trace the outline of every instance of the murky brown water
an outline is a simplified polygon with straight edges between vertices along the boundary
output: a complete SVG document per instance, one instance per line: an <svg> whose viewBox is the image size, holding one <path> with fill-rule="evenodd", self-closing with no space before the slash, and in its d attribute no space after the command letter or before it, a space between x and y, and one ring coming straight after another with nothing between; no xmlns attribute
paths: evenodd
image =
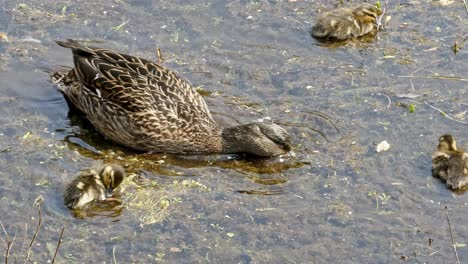
<svg viewBox="0 0 468 264"><path fill-rule="evenodd" d="M468 195L451 193L439 180L430 177L430 153L434 150L438 136L447 132L454 134L462 145L468 146L467 125L450 120L428 106L426 102L465 122L468 109L468 47L453 54L452 45L467 35L468 17L461 1L390 1L392 19L387 29L379 33L379 38L371 41L354 41L343 46L323 47L310 37L309 30L318 10L333 7L332 1L195 1L118 0L110 1L30 1L2 0L0 4L0 31L7 34L8 42L0 41L0 219L10 236L16 238L10 253L10 261L23 259L36 227L38 210L32 205L36 197L43 195L42 226L33 245L30 260L42 263L52 259L62 226L66 228L57 258L60 263L316 263L455 263L443 202L448 204L451 223L460 261L468 262L468 227L466 223ZM295 151L285 157L263 160L235 156L179 157L172 155L141 155L107 142L77 113L71 112L62 96L49 81L47 71L63 65L73 65L69 51L58 47L52 40L67 38L100 40L100 45L156 60L155 46L161 47L166 66L179 72L207 92L205 98L221 124L230 125L269 117L286 127L293 137ZM76 171L93 165L96 160L120 162L132 171L142 170L146 178L155 183L141 189L131 185L123 191L124 209L94 208L95 217L76 219L62 204L62 191ZM375 153L375 145L386 139L391 145L389 152ZM158 223L145 222L145 210L157 211L156 219L165 219ZM401 76L437 76L453 79L407 78ZM398 96L407 93L421 96L413 99ZM2 242L0 257L7 253ZM413 114L407 106L416 106ZM131 200L140 195L139 203ZM0 238L7 240L1 230Z"/></svg>

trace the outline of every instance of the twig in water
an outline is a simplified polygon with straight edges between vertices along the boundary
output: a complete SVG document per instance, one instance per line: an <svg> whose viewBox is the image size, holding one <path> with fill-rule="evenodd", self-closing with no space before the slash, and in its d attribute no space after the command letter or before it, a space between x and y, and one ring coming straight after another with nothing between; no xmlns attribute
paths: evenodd
<svg viewBox="0 0 468 264"><path fill-rule="evenodd" d="M386 27L386 23L384 24L382 24L382 20L386 13L387 9L388 0L386 0L383 10L382 14L378 17L377 18L375 22L377 30L384 29L385 25Z"/></svg>
<svg viewBox="0 0 468 264"><path fill-rule="evenodd" d="M417 69L411 73L413 75L420 71L425 69L430 66L431 66L441 61L446 60L446 58L442 58L442 59L435 60L429 63L424 65L424 66Z"/></svg>
<svg viewBox="0 0 468 264"><path fill-rule="evenodd" d="M241 0L236 0L232 2L231 2L224 6L227 7L228 7L235 3L239 2Z"/></svg>
<svg viewBox="0 0 468 264"><path fill-rule="evenodd" d="M7 232L2 222L0 220L0 225L1 225L5 234L5 236L8 242L9 238ZM5 247L7 243L2 239L0 237L0 240L4 243Z"/></svg>
<svg viewBox="0 0 468 264"><path fill-rule="evenodd" d="M0 225L1 225L3 230L5 234L6 242L2 239L1 239L2 241L5 245L6 249L5 260L5 264L8 264L8 260L10 251L14 242L16 238L15 237L12 241L10 238L2 222L0 220Z"/></svg>
<svg viewBox="0 0 468 264"><path fill-rule="evenodd" d="M9 255L13 242L13 241L8 240L7 251L6 250L5 260L5 264L8 264L8 259Z"/></svg>
<svg viewBox="0 0 468 264"><path fill-rule="evenodd" d="M417 69L410 74L413 76L418 72L430 66L443 60L445 60L445 58L444 58L437 60L433 61L428 64L427 64L422 67ZM415 89L412 78L410 78L410 82L412 90L414 91Z"/></svg>
<svg viewBox="0 0 468 264"><path fill-rule="evenodd" d="M117 263L115 255L115 251L116 247L114 245L113 250L113 252L112 250L114 264L118 264Z"/></svg>
<svg viewBox="0 0 468 264"><path fill-rule="evenodd" d="M35 206L38 206L38 224L36 228L35 232L29 245L26 257L24 261L24 263L27 263L29 259L32 249L33 244L36 237L42 224L42 217L41 204L44 200L42 196L38 196L40 197L37 197L34 203Z"/></svg>
<svg viewBox="0 0 468 264"><path fill-rule="evenodd" d="M391 102L392 102L389 96L385 94L381 93L376 93L379 95L385 96L386 97L388 101L388 105L385 107L388 108L391 106Z"/></svg>
<svg viewBox="0 0 468 264"><path fill-rule="evenodd" d="M442 110L438 108L433 106L425 101L423 102L431 108L437 111L443 115L444 116L453 121L467 125L468 125L468 123L466 122L464 122L460 120L458 120L452 117Z"/></svg>
<svg viewBox="0 0 468 264"><path fill-rule="evenodd" d="M128 19L124 21L124 22L117 26L113 27L111 27L111 30L116 31L118 31L124 27L130 20L131 19Z"/></svg>
<svg viewBox="0 0 468 264"><path fill-rule="evenodd" d="M162 64L164 60L162 56L162 54L160 49L158 45L157 44L156 50L158 58L158 63L156 64Z"/></svg>
<svg viewBox="0 0 468 264"><path fill-rule="evenodd" d="M468 14L468 8L467 4L465 0L463 0L464 5L466 13Z"/></svg>
<svg viewBox="0 0 468 264"><path fill-rule="evenodd" d="M433 79L451 80L465 81L468 82L468 79L463 78L455 76L441 76L437 75L429 76L422 76L408 75L406 76L398 76L398 78L416 78Z"/></svg>
<svg viewBox="0 0 468 264"><path fill-rule="evenodd" d="M59 239L57 245L53 258L51 262L51 264L53 264L55 261L58 251L59 248L62 242L62 240L65 228L65 225L63 225L61 231Z"/></svg>
<svg viewBox="0 0 468 264"><path fill-rule="evenodd" d="M452 245L456 259L456 263L459 264L460 264L460 262L457 251L454 241L453 234L449 218L447 203L445 200L445 209L446 217L449 229Z"/></svg>
<svg viewBox="0 0 468 264"><path fill-rule="evenodd" d="M464 47L465 43L468 38L468 35L462 39L460 43L457 42L459 41L455 41L454 45L452 47L453 51L455 54L458 53L461 48Z"/></svg>

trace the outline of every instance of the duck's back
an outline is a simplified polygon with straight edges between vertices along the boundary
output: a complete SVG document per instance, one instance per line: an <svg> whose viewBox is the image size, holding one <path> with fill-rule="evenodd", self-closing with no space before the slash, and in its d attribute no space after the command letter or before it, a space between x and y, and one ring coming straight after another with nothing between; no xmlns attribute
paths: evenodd
<svg viewBox="0 0 468 264"><path fill-rule="evenodd" d="M91 123L104 135L119 143L136 149L148 151L185 153L196 152L213 152L213 148L218 148L219 142L206 142L209 137L220 134L221 129L214 121L206 104L200 94L195 90L191 84L170 70L157 64L144 59L103 49L86 46L76 41L69 40L65 42L56 41L60 45L73 50L75 68L65 75L55 74L53 78L60 88L75 106L86 114Z"/></svg>

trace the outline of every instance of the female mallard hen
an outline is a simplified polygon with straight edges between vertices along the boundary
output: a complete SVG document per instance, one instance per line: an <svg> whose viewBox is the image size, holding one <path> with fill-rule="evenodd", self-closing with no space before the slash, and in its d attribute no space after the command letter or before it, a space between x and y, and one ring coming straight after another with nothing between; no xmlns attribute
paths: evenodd
<svg viewBox="0 0 468 264"><path fill-rule="evenodd" d="M82 171L76 175L74 180L68 185L64 194L64 202L67 207L71 209L75 209L80 208L89 203L96 200L99 201L103 201L112 196L113 190L119 186L125 176L125 170L120 165L114 164L108 164L101 169L99 173L96 171L91 169Z"/></svg>
<svg viewBox="0 0 468 264"><path fill-rule="evenodd" d="M382 10L373 5L368 3L364 3L354 8L350 8L344 7L335 9L324 13L320 15L312 29L312 36L317 38L330 39L343 40L361 36L376 30L376 19L382 14Z"/></svg>
<svg viewBox="0 0 468 264"><path fill-rule="evenodd" d="M190 154L231 153L247 153L268 157L283 154L290 150L289 135L283 128L275 124L253 123L222 129L214 120L203 98L195 90L191 84L172 71L162 66L144 59L99 48L89 47L73 40L57 41L60 46L72 49L75 67L67 73L54 72L52 79L71 102L75 106L87 115L88 119L101 134L118 143L137 150L155 152Z"/></svg>
<svg viewBox="0 0 468 264"><path fill-rule="evenodd" d="M438 177L444 181L450 189L460 189L467 185L468 185L468 154L462 150L457 148L456 141L452 135L447 134L440 137L437 151L434 152L432 156L432 173L434 177Z"/></svg>

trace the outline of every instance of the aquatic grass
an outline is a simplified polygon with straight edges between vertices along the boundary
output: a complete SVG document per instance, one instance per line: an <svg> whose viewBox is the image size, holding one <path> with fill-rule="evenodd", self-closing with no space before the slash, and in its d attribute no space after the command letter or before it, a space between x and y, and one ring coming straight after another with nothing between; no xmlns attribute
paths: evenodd
<svg viewBox="0 0 468 264"><path fill-rule="evenodd" d="M129 24L130 19L126 19L128 20L125 20L120 24L116 26L110 28L110 30L116 31L120 31L128 22Z"/></svg>
<svg viewBox="0 0 468 264"><path fill-rule="evenodd" d="M449 216L447 203L445 200L445 204L444 208L447 222L449 229L450 236L452 244L452 249L453 249L456 261L457 264L460 264L459 256L458 255L456 243L454 242L454 238L452 230L452 228Z"/></svg>
<svg viewBox="0 0 468 264"><path fill-rule="evenodd" d="M367 196L372 198L375 199L375 206L376 212L377 210L379 214L388 214L392 212L390 211L386 211L380 210L380 205L386 205L392 196L388 195L384 193L379 194L377 191L370 191L372 192L368 192ZM380 200L380 204L379 202Z"/></svg>
<svg viewBox="0 0 468 264"><path fill-rule="evenodd" d="M428 103L426 102L428 101L424 101L424 105L425 104L431 108L437 111L443 116L453 121L463 124L468 125L468 123L457 119L449 115L444 111Z"/></svg>
<svg viewBox="0 0 468 264"><path fill-rule="evenodd" d="M181 193L189 191L202 192L211 192L210 188L198 181L190 179L179 180L175 180L170 184L166 185L162 185L153 180L143 178L138 174L132 174L125 178L121 185L121 192L125 194L124 203L131 214L135 214L140 222L140 226L150 225L164 221L170 214L174 208L175 205L184 201L178 197Z"/></svg>
<svg viewBox="0 0 468 264"><path fill-rule="evenodd" d="M172 209L171 205L173 205L169 199L169 195L165 192L160 190L156 192L150 189L140 189L126 197L127 208L132 214L136 214L136 216L140 222L140 226L150 225L161 222L169 215Z"/></svg>

